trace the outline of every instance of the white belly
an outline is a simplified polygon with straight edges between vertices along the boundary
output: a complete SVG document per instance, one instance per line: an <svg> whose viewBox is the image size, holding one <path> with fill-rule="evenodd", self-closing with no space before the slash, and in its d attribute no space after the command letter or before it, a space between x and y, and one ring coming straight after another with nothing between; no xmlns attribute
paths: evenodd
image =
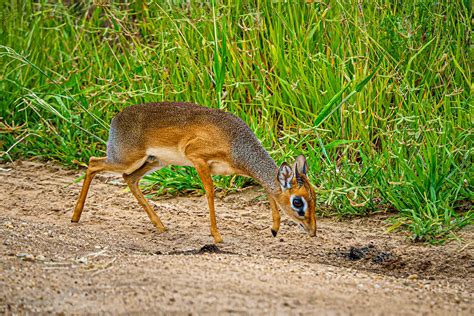
<svg viewBox="0 0 474 316"><path fill-rule="evenodd" d="M146 152L148 156L152 156L161 162L163 166L171 165L188 166L193 166L193 163L180 151L178 149L166 147L156 147L152 148L148 148ZM238 173L230 164L224 161L212 160L208 162L210 168L211 174L216 175L230 175Z"/></svg>
<svg viewBox="0 0 474 316"><path fill-rule="evenodd" d="M218 175L232 175L237 173L235 169L229 164L227 162L219 161L212 161L209 163L211 171L211 174Z"/></svg>
<svg viewBox="0 0 474 316"><path fill-rule="evenodd" d="M178 150L174 148L160 147L156 147L154 148L148 148L146 152L147 155L155 157L158 160L164 165L172 165L189 166L193 166L192 162L182 153Z"/></svg>

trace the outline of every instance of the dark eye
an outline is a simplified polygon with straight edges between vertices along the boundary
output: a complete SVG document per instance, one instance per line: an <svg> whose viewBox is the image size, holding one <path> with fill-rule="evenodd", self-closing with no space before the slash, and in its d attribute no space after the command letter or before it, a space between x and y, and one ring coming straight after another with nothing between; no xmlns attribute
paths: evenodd
<svg viewBox="0 0 474 316"><path fill-rule="evenodd" d="M297 197L298 198L294 198L292 202L293 206L296 208L301 208L303 206L303 202L301 198Z"/></svg>

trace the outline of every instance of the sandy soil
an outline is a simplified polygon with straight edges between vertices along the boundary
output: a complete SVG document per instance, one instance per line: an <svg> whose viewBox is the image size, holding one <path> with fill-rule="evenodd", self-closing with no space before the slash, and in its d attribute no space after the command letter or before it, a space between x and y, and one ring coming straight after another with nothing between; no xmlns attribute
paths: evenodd
<svg viewBox="0 0 474 316"><path fill-rule="evenodd" d="M410 243L403 235L386 233L385 216L339 221L327 218L318 220L318 237L310 238L297 226L283 219L280 233L275 239L270 234L271 214L268 202L259 188L252 188L217 199L218 224L225 243L214 247L209 231L206 197L185 197L162 199L151 202L169 229L165 234L157 234L147 217L119 178L101 174L93 182L81 221L77 225L69 222L81 184L73 182L81 173L62 169L52 164L41 165L35 161L0 165L0 314L33 313L115 313L283 314L316 314L320 315L359 314L473 315L474 232L471 226L458 234L464 240L437 247Z"/></svg>

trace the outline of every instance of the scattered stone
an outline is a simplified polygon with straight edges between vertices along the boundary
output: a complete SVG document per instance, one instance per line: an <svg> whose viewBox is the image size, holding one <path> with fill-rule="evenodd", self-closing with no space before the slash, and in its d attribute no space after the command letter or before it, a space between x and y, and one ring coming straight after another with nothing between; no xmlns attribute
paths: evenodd
<svg viewBox="0 0 474 316"><path fill-rule="evenodd" d="M87 265L88 264L88 260L87 257L81 257L75 261L79 262L77 263L85 264Z"/></svg>
<svg viewBox="0 0 474 316"><path fill-rule="evenodd" d="M23 261L27 261L31 262L35 261L35 259L34 255L27 253L18 253L17 256L19 258L23 260Z"/></svg>
<svg viewBox="0 0 474 316"><path fill-rule="evenodd" d="M37 257L36 255L36 260L41 261L46 261L46 257L42 255L38 255Z"/></svg>
<svg viewBox="0 0 474 316"><path fill-rule="evenodd" d="M207 244L209 245L204 245L198 252L198 254L209 253L222 253L222 252L217 246L212 244Z"/></svg>
<svg viewBox="0 0 474 316"><path fill-rule="evenodd" d="M203 246L198 250L196 249L180 251L173 251L167 254L170 255L199 255L212 253L213 254L236 254L233 252L222 250L217 246L213 244L207 244Z"/></svg>
<svg viewBox="0 0 474 316"><path fill-rule="evenodd" d="M415 280L418 279L418 275L416 274L412 274L407 277L407 278L411 280Z"/></svg>
<svg viewBox="0 0 474 316"><path fill-rule="evenodd" d="M348 255L349 260L359 260L363 258L365 258L366 255L368 250L367 247L358 248L354 247L351 247L349 252Z"/></svg>
<svg viewBox="0 0 474 316"><path fill-rule="evenodd" d="M361 247L357 247L351 246L348 251L342 251L340 250L336 253L345 257L349 260L354 261L362 259L367 259L367 260L371 259L372 262L376 264L382 264L388 261L393 261L395 257L392 253L382 251L372 244Z"/></svg>
<svg viewBox="0 0 474 316"><path fill-rule="evenodd" d="M392 259L392 254L387 252L380 252L375 256L373 257L372 261L375 263L379 264L384 263L384 262L389 260Z"/></svg>

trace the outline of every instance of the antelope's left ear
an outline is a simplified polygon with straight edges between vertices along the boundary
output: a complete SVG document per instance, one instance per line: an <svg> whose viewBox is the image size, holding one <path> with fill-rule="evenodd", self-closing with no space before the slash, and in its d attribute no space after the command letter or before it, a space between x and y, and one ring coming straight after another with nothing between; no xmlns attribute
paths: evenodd
<svg viewBox="0 0 474 316"><path fill-rule="evenodd" d="M307 176L308 167L307 164L305 156L301 154L297 157L293 166L293 170L295 174L299 174L299 175L303 174L303 175Z"/></svg>
<svg viewBox="0 0 474 316"><path fill-rule="evenodd" d="M289 165L285 162L279 168L277 177L282 189L283 190L290 189L291 187L291 182L293 178L293 173Z"/></svg>

